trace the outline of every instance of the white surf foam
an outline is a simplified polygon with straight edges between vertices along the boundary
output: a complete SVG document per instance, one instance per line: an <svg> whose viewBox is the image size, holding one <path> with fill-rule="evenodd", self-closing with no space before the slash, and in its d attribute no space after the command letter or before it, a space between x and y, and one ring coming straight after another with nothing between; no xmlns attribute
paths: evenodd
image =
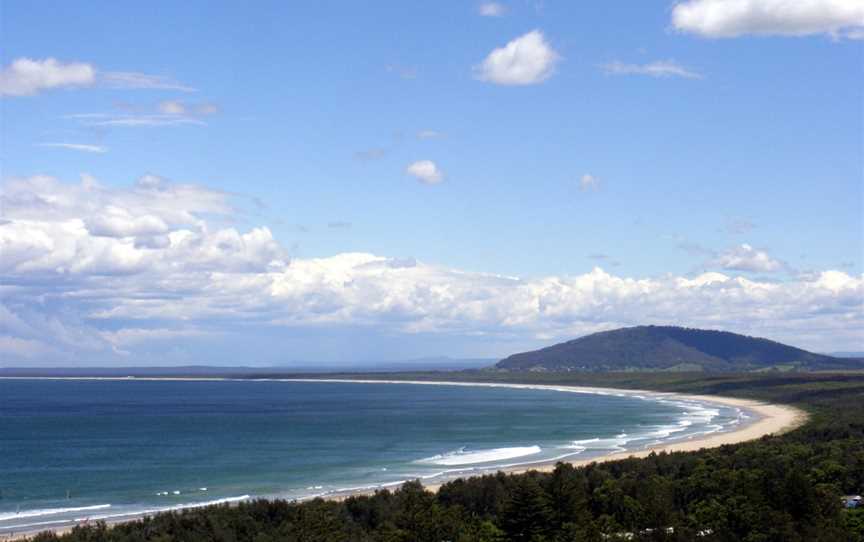
<svg viewBox="0 0 864 542"><path fill-rule="evenodd" d="M218 499L202 502L181 504L175 506L142 510L134 510L126 512L113 514L107 514L84 517L74 519L75 523L87 520L94 521L124 517L149 515L162 512L175 511L198 508L222 504L239 502L251 499L251 495L243 495L241 496Z"/></svg>
<svg viewBox="0 0 864 542"><path fill-rule="evenodd" d="M48 516L83 512L111 508L110 504L95 505L80 507L56 508L38 509L7 513L0 513L0 521L7 521L16 519L36 517Z"/></svg>
<svg viewBox="0 0 864 542"><path fill-rule="evenodd" d="M74 516L51 521L20 523L15 525L0 525L0 529L28 529L52 524L56 525L78 523L86 521L96 521L132 517L141 517L162 512L175 511L243 501L250 499L250 494L241 496L218 499L202 502L181 504L176 506L141 509L131 509L111 514L77 515L83 512L97 511L111 508L110 504L81 507L37 510L8 514L0 514L0 521L5 521L42 516L69 514L74 514Z"/></svg>
<svg viewBox="0 0 864 542"><path fill-rule="evenodd" d="M570 448L585 450L602 450L625 451L625 445L629 442L639 437L629 437L624 432L615 437L609 438L601 438L597 437L588 439L579 440L575 440L567 447Z"/></svg>
<svg viewBox="0 0 864 542"><path fill-rule="evenodd" d="M437 455L419 460L418 463L422 463L446 466L455 466L487 463L512 459L541 453L542 450L540 446L534 445L533 446L500 448L474 451L466 451L464 447L455 451Z"/></svg>

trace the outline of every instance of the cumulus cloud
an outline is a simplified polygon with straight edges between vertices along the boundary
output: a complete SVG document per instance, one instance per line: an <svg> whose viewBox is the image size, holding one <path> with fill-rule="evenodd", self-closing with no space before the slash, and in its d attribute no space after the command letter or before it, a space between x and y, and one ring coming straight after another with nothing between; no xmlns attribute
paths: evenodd
<svg viewBox="0 0 864 542"><path fill-rule="evenodd" d="M497 2L482 2L478 7L478 12L481 16L488 17L499 17L504 16L507 12L507 7Z"/></svg>
<svg viewBox="0 0 864 542"><path fill-rule="evenodd" d="M721 253L711 262L714 266L729 270L770 273L784 270L786 266L785 262L772 258L766 251L756 249L748 244L742 244L725 251Z"/></svg>
<svg viewBox="0 0 864 542"><path fill-rule="evenodd" d="M421 160L411 163L405 170L407 174L413 176L421 183L430 185L439 183L443 181L444 175L436 163L430 160Z"/></svg>
<svg viewBox="0 0 864 542"><path fill-rule="evenodd" d="M597 190L600 185L600 179L593 175L588 173L584 173L580 178L578 182L580 190L585 191L590 191Z"/></svg>
<svg viewBox="0 0 864 542"><path fill-rule="evenodd" d="M745 35L776 35L797 36L824 34L854 38L864 30L864 4L859 0L687 0L674 6L672 13L672 25L680 31L692 33L711 38L730 38Z"/></svg>
<svg viewBox="0 0 864 542"><path fill-rule="evenodd" d="M483 81L503 85L529 85L541 83L549 78L554 72L555 67L560 58L557 52L549 45L544 36L539 30L534 30L509 42L503 47L494 49L479 66L474 67L476 77Z"/></svg>
<svg viewBox="0 0 864 542"><path fill-rule="evenodd" d="M605 73L613 75L644 75L657 78L670 78L674 77L692 79L700 79L704 76L694 71L682 66L675 61L670 59L651 62L644 64L629 64L616 61L608 63L603 66Z"/></svg>
<svg viewBox="0 0 864 542"><path fill-rule="evenodd" d="M36 94L40 91L59 88L65 88L84 87L94 85L96 78L96 69L88 63L74 62L64 63L52 58L48 58L41 60L25 58L18 58L0 72L0 95L17 96L27 96Z"/></svg>
<svg viewBox="0 0 864 542"><path fill-rule="evenodd" d="M52 148L58 148L90 153L105 153L108 151L107 147L99 145L67 143L42 143L37 146Z"/></svg>
<svg viewBox="0 0 864 542"><path fill-rule="evenodd" d="M578 274L526 279L465 271L406 258L393 258L367 253L345 253L323 258L293 259L265 226L243 230L219 224L236 214L228 195L199 185L171 183L149 174L128 187L108 188L88 176L74 184L43 176L5 181L0 196L0 275L0 359L28 362L88 356L134 356L158 344L184 344L230 334L233 341L252 345L256 329L303 329L360 326L399 335L434 334L443 337L473 337L485 344L521 338L546 342L625 325L672 323L734 330L821 348L853 346L864 330L864 276L833 269L794 276L783 282L752 279L732 274L734 267L763 270L773 266L754 249L739 247L738 261L724 260L728 266L696 276L627 277L598 268ZM609 257L597 253L591 257L607 265Z"/></svg>

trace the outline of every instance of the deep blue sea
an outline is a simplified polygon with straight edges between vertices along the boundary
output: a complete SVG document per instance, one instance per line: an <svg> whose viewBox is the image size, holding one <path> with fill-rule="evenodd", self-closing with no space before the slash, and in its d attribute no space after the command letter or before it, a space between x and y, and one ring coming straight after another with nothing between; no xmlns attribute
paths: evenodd
<svg viewBox="0 0 864 542"><path fill-rule="evenodd" d="M304 498L358 488L380 487L415 478L435 481L502 467L567 458L580 459L731 428L749 415L738 409L690 401L629 394L601 395L540 389L368 383L260 381L154 381L130 380L0 380L0 533L60 526L79 519L116 519L144 512L259 496Z"/></svg>

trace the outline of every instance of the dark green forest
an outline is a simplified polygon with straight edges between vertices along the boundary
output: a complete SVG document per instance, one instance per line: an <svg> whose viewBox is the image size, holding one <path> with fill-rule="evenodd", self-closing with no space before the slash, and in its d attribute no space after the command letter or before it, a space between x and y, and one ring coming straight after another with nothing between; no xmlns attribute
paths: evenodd
<svg viewBox="0 0 864 542"><path fill-rule="evenodd" d="M751 374L721 375L652 373L570 374L519 374L469 372L446 374L446 379L597 385L755 398L794 405L808 411L810 419L804 426L783 435L696 452L654 454L644 459L629 459L577 468L561 463L552 473L498 474L451 481L432 494L415 481L397 489L338 501L317 500L301 503L263 500L168 513L114 526L100 524L77 528L63 536L45 532L35 537L38 542L213 541L227 542L398 541L410 542L469 541L684 541L727 542L864 541L864 509L845 510L841 495L864 492L864 374ZM443 374L373 375L379 378L445 379Z"/></svg>

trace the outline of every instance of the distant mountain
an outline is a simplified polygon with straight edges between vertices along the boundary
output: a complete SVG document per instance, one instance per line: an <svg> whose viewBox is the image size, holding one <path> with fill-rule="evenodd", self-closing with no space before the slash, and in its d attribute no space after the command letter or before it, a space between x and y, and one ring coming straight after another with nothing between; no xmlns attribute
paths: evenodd
<svg viewBox="0 0 864 542"><path fill-rule="evenodd" d="M616 371L639 370L693 371L823 370L864 369L864 359L844 359L810 352L763 338L757 338L728 332L668 326L639 326L596 333L538 350L511 355L496 364L496 368L514 371Z"/></svg>

